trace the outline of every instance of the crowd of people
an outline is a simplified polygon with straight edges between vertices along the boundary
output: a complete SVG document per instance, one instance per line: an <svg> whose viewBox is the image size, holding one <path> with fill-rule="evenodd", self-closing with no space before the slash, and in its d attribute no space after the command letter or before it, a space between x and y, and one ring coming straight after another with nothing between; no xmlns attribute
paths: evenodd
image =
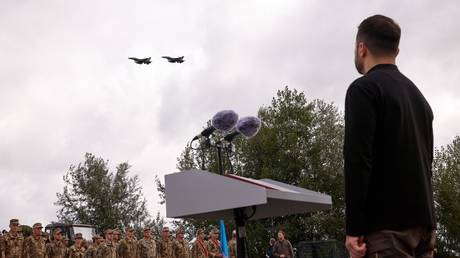
<svg viewBox="0 0 460 258"><path fill-rule="evenodd" d="M22 234L18 219L11 219L9 226L10 230L0 236L0 258L219 258L223 257L221 250L221 244L219 240L219 231L215 228L211 230L207 242L205 239L205 234L204 230L198 230L195 242L191 246L184 238L184 231L182 228L176 229L174 238L170 235L170 231L168 227L163 227L161 233L161 239L157 240L152 235L152 230L147 227L143 229L143 238L139 240L135 237L133 228L129 227L125 228L124 233L117 229L105 229L103 237L95 235L91 239L84 239L81 233L74 234L75 241L72 247L68 245L69 241L62 234L61 230L57 228L53 230L50 236L43 232L41 223L35 223L32 228L32 235L25 238ZM236 235L234 231L232 239L228 242L230 258L236 258Z"/></svg>
<svg viewBox="0 0 460 258"><path fill-rule="evenodd" d="M219 229L213 228L207 237L204 230L197 230L195 241L191 245L184 237L184 228L177 228L173 238L168 227L163 227L161 231L161 239L156 239L152 234L152 230L147 227L143 229L143 237L139 241L135 236L133 227L126 227L124 231L116 229L106 229L103 236L93 235L91 239L84 239L81 233L75 234L73 245L69 246L69 240L64 236L59 228L55 228L49 235L42 231L42 223L35 223L32 228L32 234L27 237L23 236L18 219L11 219L9 226L10 230L0 235L0 258L222 258L223 256L219 239ZM285 234L281 229L278 233L278 240L271 239L267 254L267 258L294 258L294 253L291 243L285 238ZM234 229L231 238L228 242L229 258L236 258L237 249L236 232Z"/></svg>

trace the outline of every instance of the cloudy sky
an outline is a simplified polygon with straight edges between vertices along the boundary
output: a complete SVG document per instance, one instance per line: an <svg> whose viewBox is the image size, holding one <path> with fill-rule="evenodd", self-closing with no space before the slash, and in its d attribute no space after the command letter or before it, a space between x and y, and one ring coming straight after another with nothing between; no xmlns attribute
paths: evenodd
<svg viewBox="0 0 460 258"><path fill-rule="evenodd" d="M242 115L255 115L260 106L269 104L276 91L286 85L304 91L310 100L318 98L335 103L342 109L347 85L358 76L353 66L353 50L356 27L364 17L379 13L393 17L403 27L398 67L417 84L431 104L435 114L435 146L447 144L460 132L460 36L458 32L460 9L459 1L309 1L305 0L271 1L266 0L244 1L178 1L118 1L112 0L90 1L75 1L1 0L0 8L0 229L7 228L9 218L18 218L26 224L56 220L56 192L62 191L62 177L70 165L82 162L86 151L109 160L112 167L127 160L132 166L132 173L139 174L150 212L165 211L159 206L153 178L175 171L176 158L185 145L218 110L232 108ZM139 66L126 58L130 56L152 56L152 64ZM186 62L182 64L168 64L161 55L185 56Z"/></svg>

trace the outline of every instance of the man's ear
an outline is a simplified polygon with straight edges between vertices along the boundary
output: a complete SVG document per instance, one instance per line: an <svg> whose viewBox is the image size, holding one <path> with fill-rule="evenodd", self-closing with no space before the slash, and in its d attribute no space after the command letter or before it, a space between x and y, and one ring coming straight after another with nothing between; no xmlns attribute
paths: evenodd
<svg viewBox="0 0 460 258"><path fill-rule="evenodd" d="M358 45L358 55L362 58L364 58L368 53L367 54L368 50L367 47L364 42L359 42Z"/></svg>

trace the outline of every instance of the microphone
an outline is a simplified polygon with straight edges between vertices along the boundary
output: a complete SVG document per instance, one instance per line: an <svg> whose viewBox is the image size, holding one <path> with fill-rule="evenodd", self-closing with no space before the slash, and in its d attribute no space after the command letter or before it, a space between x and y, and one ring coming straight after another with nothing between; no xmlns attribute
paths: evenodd
<svg viewBox="0 0 460 258"><path fill-rule="evenodd" d="M206 137L206 138L210 136L216 129L212 126L209 127L204 129L200 134L195 136L192 140L193 141L197 140L201 137Z"/></svg>
<svg viewBox="0 0 460 258"><path fill-rule="evenodd" d="M261 120L258 118L254 116L247 116L249 117L244 117L239 120L236 126L236 130L235 131L231 133L226 135L224 138L225 141L230 142L234 140L234 138L241 134L242 135L247 139L249 139L255 136L259 131L261 127Z"/></svg>
<svg viewBox="0 0 460 258"><path fill-rule="evenodd" d="M217 112L213 117L211 123L214 128L221 131L229 131L234 128L238 121L238 115L235 111L231 110L225 110Z"/></svg>
<svg viewBox="0 0 460 258"><path fill-rule="evenodd" d="M211 126L207 128L206 128L198 135L193 138L192 141L198 140L201 137L209 137L216 129L222 131L229 131L234 128L238 121L238 115L235 111L231 110L224 110L216 113L213 117L211 121Z"/></svg>
<svg viewBox="0 0 460 258"><path fill-rule="evenodd" d="M255 136L259 131L261 127L261 121L258 117L252 116L248 116L240 119L237 124L236 129L239 132L247 139L249 139Z"/></svg>

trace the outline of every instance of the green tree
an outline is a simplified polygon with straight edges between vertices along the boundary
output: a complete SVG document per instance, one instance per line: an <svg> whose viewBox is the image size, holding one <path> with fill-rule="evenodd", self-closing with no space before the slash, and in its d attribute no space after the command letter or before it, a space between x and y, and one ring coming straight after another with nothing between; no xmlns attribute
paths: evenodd
<svg viewBox="0 0 460 258"><path fill-rule="evenodd" d="M122 228L126 226L142 227L150 218L149 214L146 209L146 202L141 189L137 175L131 177L128 175L130 167L128 163L122 163L117 166L115 172L109 172L108 165L108 161L96 157L92 154L86 153L84 162L77 165L71 165L68 171L63 177L65 185L62 193L57 193L57 201L54 205L61 206L57 213L59 220L70 223L81 223L94 225L99 233L108 228Z"/></svg>
<svg viewBox="0 0 460 258"><path fill-rule="evenodd" d="M442 147L436 150L433 165L433 173L434 193L436 208L438 223L438 237L437 241L438 245L438 251L445 257L454 257L460 254L460 221L458 217L460 213L460 136L456 136L451 144Z"/></svg>
<svg viewBox="0 0 460 258"><path fill-rule="evenodd" d="M260 220L249 222L247 227L250 255L255 257L263 255L269 238L275 236L278 229L282 228L287 231L289 239L294 243L304 240L316 240L335 239L344 240L344 196L342 148L344 131L343 118L336 107L321 100L308 101L304 93L287 87L278 92L276 97L272 99L271 105L260 108L258 115L263 122L263 127L259 134L250 140L238 139L234 141L235 150L224 163L224 169L239 175L257 179L268 178L331 195L333 202L333 208L327 211ZM198 169L204 164L207 170L216 172L218 167L215 149L200 149L193 151L188 145L178 159L177 166L179 170ZM216 222L200 222L192 220L187 220L188 225L198 227L206 227L206 223ZM214 141L222 136L216 135Z"/></svg>

